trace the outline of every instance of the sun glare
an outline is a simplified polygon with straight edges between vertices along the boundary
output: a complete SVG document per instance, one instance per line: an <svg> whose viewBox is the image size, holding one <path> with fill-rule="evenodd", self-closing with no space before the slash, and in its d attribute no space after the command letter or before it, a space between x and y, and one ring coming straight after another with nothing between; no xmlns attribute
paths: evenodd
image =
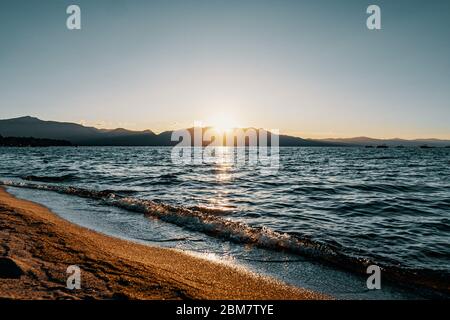
<svg viewBox="0 0 450 320"><path fill-rule="evenodd" d="M232 129L240 127L239 126L235 119L229 115L225 114L218 114L207 121L208 126L210 126L218 132L223 133L230 132Z"/></svg>

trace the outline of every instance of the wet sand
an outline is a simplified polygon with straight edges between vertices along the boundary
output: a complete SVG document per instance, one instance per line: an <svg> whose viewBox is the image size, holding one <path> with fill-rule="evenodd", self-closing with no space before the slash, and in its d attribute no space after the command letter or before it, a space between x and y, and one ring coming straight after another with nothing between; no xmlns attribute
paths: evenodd
<svg viewBox="0 0 450 320"><path fill-rule="evenodd" d="M0 298L15 299L328 299L324 295L289 286L264 276L260 276L232 266L195 257L174 249L151 247L107 236L73 224L59 217L43 206L27 201L17 199L0 187ZM81 289L70 290L66 288L67 268L70 264L81 267Z"/></svg>

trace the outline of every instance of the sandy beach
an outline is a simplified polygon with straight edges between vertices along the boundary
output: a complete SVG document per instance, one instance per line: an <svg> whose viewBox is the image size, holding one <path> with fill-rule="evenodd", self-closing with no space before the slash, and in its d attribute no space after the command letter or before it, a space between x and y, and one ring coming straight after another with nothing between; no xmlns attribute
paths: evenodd
<svg viewBox="0 0 450 320"><path fill-rule="evenodd" d="M269 278L257 275L235 267L191 256L176 250L146 246L114 238L80 227L62 219L43 206L27 201L17 199L0 188L0 298L15 299L327 299L323 295L283 284ZM81 289L77 290L66 289L67 271L68 265L78 265L81 269Z"/></svg>

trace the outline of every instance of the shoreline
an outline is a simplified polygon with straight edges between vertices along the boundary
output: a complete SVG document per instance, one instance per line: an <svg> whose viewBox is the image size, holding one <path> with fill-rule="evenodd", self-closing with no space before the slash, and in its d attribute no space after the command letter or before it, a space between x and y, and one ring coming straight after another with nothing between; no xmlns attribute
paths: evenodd
<svg viewBox="0 0 450 320"><path fill-rule="evenodd" d="M0 187L0 298L15 299L151 299L159 300L200 299L246 299L301 300L332 299L322 294L284 284L274 279L242 270L238 268L196 257L174 249L153 247L111 237L76 225L61 218L43 206L29 201L17 199ZM67 275L66 270L69 265L78 265L81 270L81 290L66 290Z"/></svg>

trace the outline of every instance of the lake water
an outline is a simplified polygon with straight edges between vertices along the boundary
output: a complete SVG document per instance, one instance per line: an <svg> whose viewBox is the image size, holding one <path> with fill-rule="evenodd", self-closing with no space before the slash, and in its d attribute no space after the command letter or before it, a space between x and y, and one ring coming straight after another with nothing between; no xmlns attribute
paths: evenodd
<svg viewBox="0 0 450 320"><path fill-rule="evenodd" d="M254 167L237 165L227 161L198 165L174 164L171 160L171 147L92 147L62 148L0 148L0 181L16 196L44 204L66 219L95 230L134 241L184 250L190 253L232 264L275 277L286 282L331 294L340 298L417 298L435 296L436 292L423 288L439 288L449 292L450 280L450 148L393 148L381 149L332 147L328 148L280 148L280 168L270 175L262 175ZM382 267L383 290L367 290L365 268L373 264ZM223 156L231 158L233 149L226 149Z"/></svg>

